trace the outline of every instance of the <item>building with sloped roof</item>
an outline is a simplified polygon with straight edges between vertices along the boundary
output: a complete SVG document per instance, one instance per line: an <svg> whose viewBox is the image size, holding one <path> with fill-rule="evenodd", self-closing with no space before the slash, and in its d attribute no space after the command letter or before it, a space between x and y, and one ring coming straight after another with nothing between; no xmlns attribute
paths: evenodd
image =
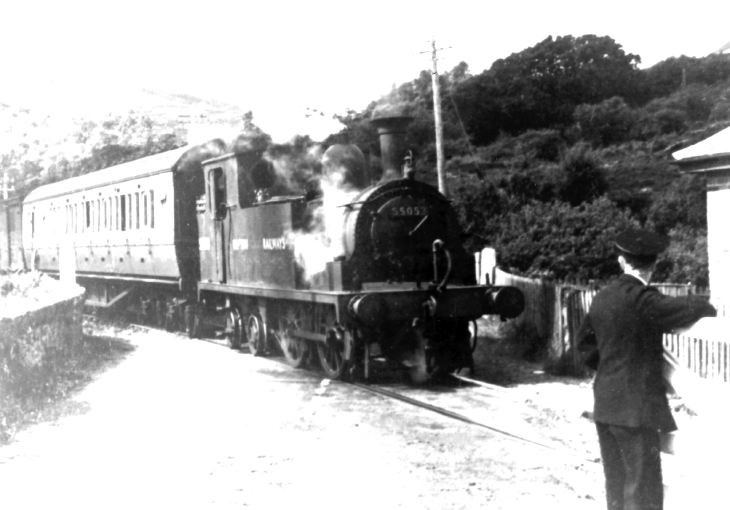
<svg viewBox="0 0 730 510"><path fill-rule="evenodd" d="M710 289L713 303L720 308L730 310L730 229L728 221L730 217L730 127L719 132L693 145L671 154L684 172L703 174L707 179L707 202L708 254Z"/></svg>

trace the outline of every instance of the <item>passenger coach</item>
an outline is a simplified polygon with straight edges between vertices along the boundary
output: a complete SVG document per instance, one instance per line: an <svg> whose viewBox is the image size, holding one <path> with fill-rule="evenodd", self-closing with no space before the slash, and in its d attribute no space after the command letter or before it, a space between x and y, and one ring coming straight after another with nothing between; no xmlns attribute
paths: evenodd
<svg viewBox="0 0 730 510"><path fill-rule="evenodd" d="M79 282L87 288L87 304L107 309L123 300L139 300L144 313L153 314L161 324L181 294L194 295L199 273L197 228L189 228L195 225L195 193L203 188L199 173L179 164L189 147L184 147L37 188L25 197L23 212L23 244L26 260L31 262L33 267L45 272L58 273L64 251L72 257Z"/></svg>

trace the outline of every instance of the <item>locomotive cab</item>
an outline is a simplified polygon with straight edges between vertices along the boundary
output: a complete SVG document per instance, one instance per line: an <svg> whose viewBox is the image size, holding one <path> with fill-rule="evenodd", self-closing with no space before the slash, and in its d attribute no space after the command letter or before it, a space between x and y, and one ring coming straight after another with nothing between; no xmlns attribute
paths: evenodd
<svg viewBox="0 0 730 510"><path fill-rule="evenodd" d="M289 246L289 234L296 224L296 220L304 206L304 198L298 196L269 198L266 193L273 181L271 165L259 155L243 155L230 153L204 162L205 194L197 199L197 213L202 281L239 286L271 286L283 288L294 288L297 280L293 254Z"/></svg>

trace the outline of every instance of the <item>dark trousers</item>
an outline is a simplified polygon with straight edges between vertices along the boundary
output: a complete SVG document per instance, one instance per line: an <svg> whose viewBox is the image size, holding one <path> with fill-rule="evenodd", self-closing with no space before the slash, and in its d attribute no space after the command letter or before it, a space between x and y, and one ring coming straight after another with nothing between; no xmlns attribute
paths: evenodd
<svg viewBox="0 0 730 510"><path fill-rule="evenodd" d="M606 482L607 505L609 510L661 510L663 506L663 489L660 453L660 437L658 431L646 428L627 427L600 423L596 423Z"/></svg>

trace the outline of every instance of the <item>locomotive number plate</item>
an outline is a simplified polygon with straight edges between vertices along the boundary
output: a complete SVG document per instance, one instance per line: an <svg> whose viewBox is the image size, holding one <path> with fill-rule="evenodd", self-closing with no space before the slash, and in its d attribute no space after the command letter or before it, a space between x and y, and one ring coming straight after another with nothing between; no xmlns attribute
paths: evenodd
<svg viewBox="0 0 730 510"><path fill-rule="evenodd" d="M396 205L391 207L388 214L392 217L420 217L428 215L429 212L427 207L423 205Z"/></svg>

